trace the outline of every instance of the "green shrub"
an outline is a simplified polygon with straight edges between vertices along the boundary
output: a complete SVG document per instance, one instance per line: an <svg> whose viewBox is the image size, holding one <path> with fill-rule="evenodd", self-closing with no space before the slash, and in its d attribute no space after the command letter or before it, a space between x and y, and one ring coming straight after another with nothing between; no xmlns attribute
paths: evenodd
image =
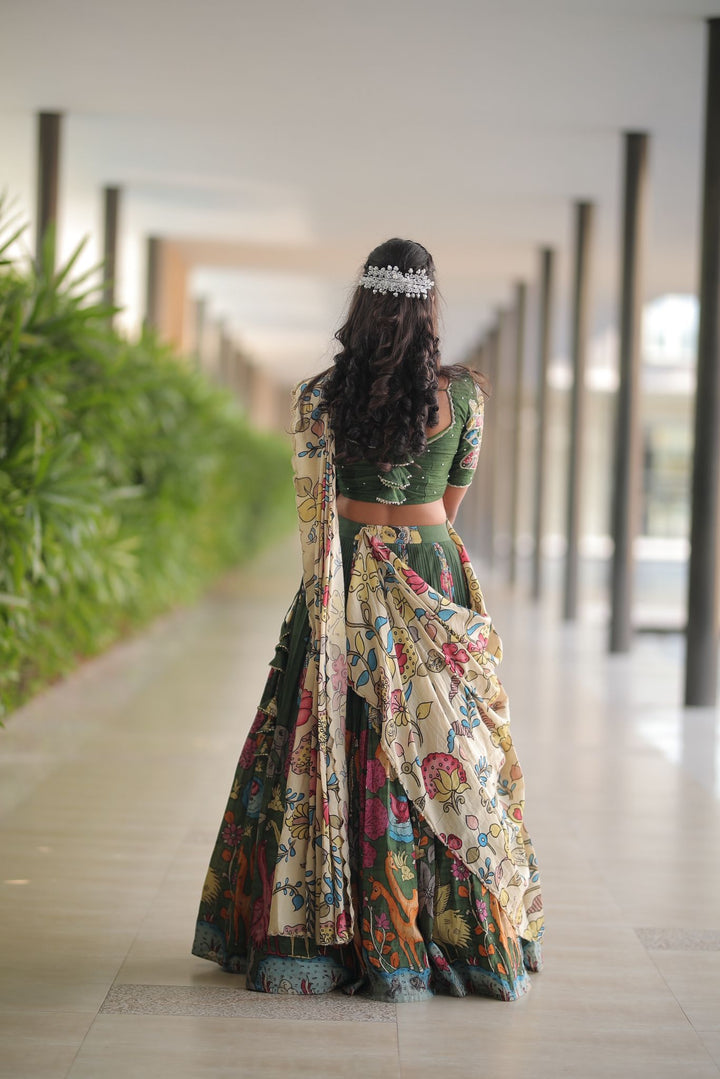
<svg viewBox="0 0 720 1079"><path fill-rule="evenodd" d="M71 277L84 240L61 270L52 272L53 232L47 232L41 266L21 264L7 253L24 226L0 242L0 717L23 702L43 685L165 609L195 599L219 573L248 557L262 537L290 527L293 519L290 450L285 439L252 431L231 393L214 385L148 331L132 344L110 327L109 316L119 309L88 299L102 284L80 288L90 275Z"/></svg>

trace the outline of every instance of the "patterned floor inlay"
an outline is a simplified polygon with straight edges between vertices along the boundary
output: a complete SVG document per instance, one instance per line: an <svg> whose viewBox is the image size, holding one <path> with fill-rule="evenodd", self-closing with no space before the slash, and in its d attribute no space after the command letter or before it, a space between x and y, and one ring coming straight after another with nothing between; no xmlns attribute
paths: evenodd
<svg viewBox="0 0 720 1079"><path fill-rule="evenodd" d="M121 984L111 987L99 1011L104 1012L131 1014L273 1018L288 1020L316 1020L372 1022L396 1022L396 1005L348 997L341 992L313 996L273 995L253 992L240 988L164 985Z"/></svg>
<svg viewBox="0 0 720 1079"><path fill-rule="evenodd" d="M720 930L714 929L697 930L679 929L645 928L635 928L635 933L646 948L652 950L709 951L720 951Z"/></svg>

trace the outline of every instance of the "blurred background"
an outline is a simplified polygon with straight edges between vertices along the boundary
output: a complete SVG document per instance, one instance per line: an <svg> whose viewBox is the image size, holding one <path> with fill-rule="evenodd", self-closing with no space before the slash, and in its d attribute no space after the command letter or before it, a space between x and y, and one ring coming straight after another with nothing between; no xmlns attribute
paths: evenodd
<svg viewBox="0 0 720 1079"><path fill-rule="evenodd" d="M720 0L203 0L0 0L0 846L0 1079L191 1079L214 1075L304 1076L389 1075L475 1074L464 1047L480 1045L485 1070L502 1075L711 1079L720 1076L720 713L717 706L720 569ZM424 243L437 265L443 361L472 365L490 382L478 471L457 520L503 643L503 665L549 914L549 964L520 1011L440 1000L406 1009L343 997L253 1000L242 975L207 969L190 951L200 891L237 758L271 665L283 666L277 630L301 579L288 424L290 386L332 362L335 338L368 252L394 235Z"/></svg>
<svg viewBox="0 0 720 1079"><path fill-rule="evenodd" d="M441 297L443 360L470 362L492 378L484 478L464 507L461 527L480 557L530 586L537 599L546 585L565 591L564 616L606 620L612 612L613 501L624 452L631 491L626 500L625 545L630 547L633 628L678 632L686 623L696 362L698 349L704 116L709 26L720 5L712 0L516 0L511 3L410 0L246 4L219 0L167 3L4 0L0 49L0 185L28 227L6 252L16 268L35 257L43 220L56 222L55 264L62 266L83 242L71 273L80 274L106 260L104 301L115 305L113 334L131 343L150 339L234 401L249 429L284 436L290 385L331 362L334 338L366 254L390 235L414 238L433 252ZM621 440L618 430L623 309L632 384L632 420ZM125 487L144 482L136 460L123 479ZM22 600L19 572L5 589Z"/></svg>

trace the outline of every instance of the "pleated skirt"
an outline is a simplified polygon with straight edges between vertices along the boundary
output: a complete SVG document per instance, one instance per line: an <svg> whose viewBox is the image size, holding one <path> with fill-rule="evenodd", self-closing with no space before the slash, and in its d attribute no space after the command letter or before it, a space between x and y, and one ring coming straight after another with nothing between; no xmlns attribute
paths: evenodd
<svg viewBox="0 0 720 1079"><path fill-rule="evenodd" d="M530 989L528 972L542 969L541 942L521 940L494 896L432 831L408 799L398 778L388 777L379 756L380 733L369 720L368 705L350 688L347 701L347 739L351 888L356 920L353 944L322 947L310 939L264 936L270 892L265 869L283 858L278 846L286 807L288 759L300 705L300 686L310 631L302 584L285 618L254 723L242 749L204 883L191 953L219 964L225 971L244 972L248 989L272 993L315 994L339 988L388 1002L419 1001L440 992L460 997L473 993L511 1002ZM388 545L425 581L463 607L470 602L457 548L444 525L413 526L413 542L406 542L408 529L396 529L396 543ZM362 526L341 517L339 521L345 581L350 579L357 532Z"/></svg>

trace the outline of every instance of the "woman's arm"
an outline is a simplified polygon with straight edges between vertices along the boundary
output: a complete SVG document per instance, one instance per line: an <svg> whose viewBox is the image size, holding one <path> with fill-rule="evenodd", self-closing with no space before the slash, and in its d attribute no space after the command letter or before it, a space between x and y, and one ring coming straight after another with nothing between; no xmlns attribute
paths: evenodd
<svg viewBox="0 0 720 1079"><path fill-rule="evenodd" d="M443 500L448 521L453 524L461 502L475 474L482 437L484 413L484 397L469 374L468 379L461 391L460 399L466 415L461 437L448 474L448 480ZM465 394L469 395L463 400Z"/></svg>
<svg viewBox="0 0 720 1079"><path fill-rule="evenodd" d="M453 525L459 507L467 491L469 486L456 486L448 485L443 496L443 502L447 516L448 521Z"/></svg>

